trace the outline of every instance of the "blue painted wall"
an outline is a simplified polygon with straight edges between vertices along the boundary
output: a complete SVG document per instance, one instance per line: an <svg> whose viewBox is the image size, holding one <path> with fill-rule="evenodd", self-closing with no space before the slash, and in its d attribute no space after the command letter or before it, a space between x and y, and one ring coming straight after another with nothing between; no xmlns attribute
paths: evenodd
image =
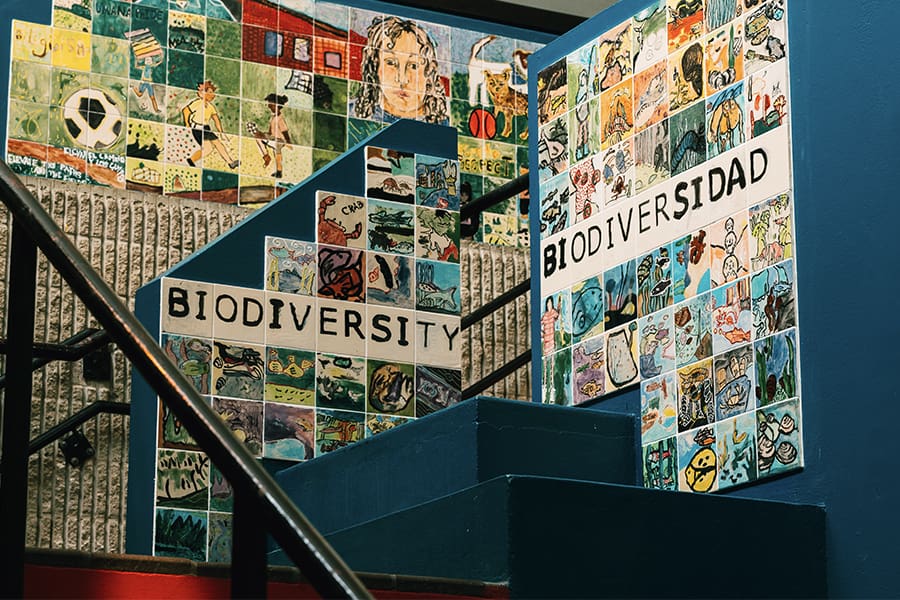
<svg viewBox="0 0 900 600"><path fill-rule="evenodd" d="M730 493L735 496L823 504L827 511L828 594L838 597L900 597L900 575L895 543L900 532L900 484L895 465L899 391L892 375L897 369L900 322L886 314L898 289L895 267L900 213L895 184L900 165L896 148L900 133L900 71L897 66L897 43L900 3L895 0L865 0L826 3L814 0L788 0L798 300L804 436L806 468L801 472ZM532 56L532 85L536 72L643 8L647 0L624 0ZM596 404L590 408L640 413L639 390L632 390ZM751 562L772 560L788 569L792 557L751 557ZM764 577L764 569L752 567L741 576ZM534 250L531 265L540 265ZM532 339L541 339L533 324Z"/></svg>

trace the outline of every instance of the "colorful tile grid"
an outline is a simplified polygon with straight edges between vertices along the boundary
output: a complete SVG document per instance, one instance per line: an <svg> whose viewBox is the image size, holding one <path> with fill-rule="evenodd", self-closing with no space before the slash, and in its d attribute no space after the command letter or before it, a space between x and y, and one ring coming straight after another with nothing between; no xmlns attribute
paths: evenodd
<svg viewBox="0 0 900 600"><path fill-rule="evenodd" d="M266 237L262 289L250 289L199 282L163 279L161 344L165 352L256 457L296 462L311 459L461 401L458 161L367 146L366 196L359 197L320 191L317 195L318 221L316 242ZM157 447L155 554L213 561L230 560L232 489L175 417L160 402Z"/></svg>
<svg viewBox="0 0 900 600"><path fill-rule="evenodd" d="M554 292L542 296L540 321L544 402L576 406L630 386L640 384L644 483L645 487L697 492L722 490L802 467L798 337L796 325L793 208L789 170L784 172L784 192L759 195L744 183L760 179L757 148L775 149L781 162L790 162L790 137L766 133L787 130L789 113L784 0L768 0L749 8L737 0L659 1L538 74L540 232L556 261L564 252L563 234L582 222L582 246L609 242L601 273L582 267L580 282L559 289L544 281ZM633 213L641 234L671 217L665 203L672 190L658 184L683 177L676 191L709 184L709 198L697 191L692 207L684 195L684 212L700 208L701 197L714 202L727 194L736 208L710 222L699 211L674 239L660 232L649 252L628 236ZM690 178L711 164L723 178ZM635 198L636 213L622 208Z"/></svg>
<svg viewBox="0 0 900 600"><path fill-rule="evenodd" d="M7 144L9 164L18 173L242 205L261 205L311 174L366 137L402 117L454 126L460 134L460 196L465 203L527 171L527 58L540 44L313 0L272 2L257 0L144 0L140 4L113 0L54 0L53 26L15 21ZM485 215L478 236L485 241L505 245L527 244L527 207L513 200Z"/></svg>

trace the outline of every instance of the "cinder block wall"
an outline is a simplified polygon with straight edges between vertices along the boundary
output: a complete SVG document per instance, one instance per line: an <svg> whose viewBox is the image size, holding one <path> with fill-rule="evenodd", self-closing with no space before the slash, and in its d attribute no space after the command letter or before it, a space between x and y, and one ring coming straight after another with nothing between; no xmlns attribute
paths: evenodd
<svg viewBox="0 0 900 600"><path fill-rule="evenodd" d="M234 226L251 212L246 208L25 177L25 183L124 302L132 307L136 289ZM102 414L84 425L82 429L97 451L94 459L77 468L65 463L56 443L31 456L29 474L28 546L116 552L124 551L125 496L127 485L128 417ZM35 373L31 428L31 439L88 405L99 400L130 402L130 366L120 351L114 351L111 382L84 381L81 363L52 363ZM501 312L466 331L463 342L463 387L470 385L528 348L528 301L525 295ZM528 277L529 262L527 249L506 248L465 242L461 256L463 315ZM40 255L38 263L35 340L56 343L97 324L58 274ZM0 208L0 257L8 272L0 283L0 325L5 333L11 218L5 208ZM530 399L530 371L527 365L483 394L525 400Z"/></svg>

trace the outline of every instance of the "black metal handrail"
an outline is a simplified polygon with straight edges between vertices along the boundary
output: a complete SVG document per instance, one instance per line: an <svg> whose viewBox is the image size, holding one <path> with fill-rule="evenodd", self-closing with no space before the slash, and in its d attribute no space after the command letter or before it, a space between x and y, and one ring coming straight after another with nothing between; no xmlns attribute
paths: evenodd
<svg viewBox="0 0 900 600"><path fill-rule="evenodd" d="M98 401L90 404L63 421L52 427L29 442L28 449L29 456L61 438L67 433L101 413L111 414L130 415L131 411L131 404L126 402L104 401Z"/></svg>
<svg viewBox="0 0 900 600"><path fill-rule="evenodd" d="M525 173L501 186L467 203L460 208L460 218L462 222L476 216L487 209L528 189L529 179L528 173Z"/></svg>
<svg viewBox="0 0 900 600"><path fill-rule="evenodd" d="M73 336L57 344L51 343L33 343L33 350L34 356L30 370L35 371L55 360L74 361L83 358L92 352L108 344L111 340L105 331L94 328L88 328L77 333ZM0 339L0 354L7 354L9 346L6 339ZM6 377L4 373L0 378L0 390L6 385Z"/></svg>
<svg viewBox="0 0 900 600"><path fill-rule="evenodd" d="M10 272L7 339L13 350L7 357L7 385L4 401L2 462L0 466L0 512L6 521L0 541L0 558L6 566L6 576L0 579L0 595L22 596L24 591L24 556L26 509L28 433L32 390L31 366L33 351L36 270L38 247L161 399L167 404L232 485L235 495L233 523L232 595L236 597L264 597L266 592L266 531L272 535L320 594L327 597L370 597L360 581L233 433L162 351L161 347L91 266L9 167L0 161L0 197L13 215Z"/></svg>

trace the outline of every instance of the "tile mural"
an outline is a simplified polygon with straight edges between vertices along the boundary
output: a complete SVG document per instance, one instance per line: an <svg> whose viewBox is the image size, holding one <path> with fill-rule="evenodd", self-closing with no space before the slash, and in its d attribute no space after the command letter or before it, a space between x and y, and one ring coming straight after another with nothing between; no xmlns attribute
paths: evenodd
<svg viewBox="0 0 900 600"><path fill-rule="evenodd" d="M309 460L460 402L461 394L458 161L367 146L368 195L359 197L322 191L317 192L318 222L316 241L266 237L258 290L168 278L162 280L160 341L164 351L255 457L296 462ZM230 561L232 496L230 486L167 407L160 403L157 430L155 555Z"/></svg>
<svg viewBox="0 0 900 600"><path fill-rule="evenodd" d="M145 0L135 3L112 0L53 0L53 26L16 21L14 25L6 162L21 174L232 204L260 206L304 179L364 138L402 117L455 127L460 137L456 207L444 206L449 198L434 191L427 177L408 193L421 195L420 206L454 209L527 171L527 60L543 44L314 0ZM528 244L527 193L521 203L515 199L485 215L476 237L498 245Z"/></svg>
<svg viewBox="0 0 900 600"><path fill-rule="evenodd" d="M643 480L645 487L696 492L723 490L803 467L790 154L786 0L747 2L736 0L658 1L537 73L539 93L536 102L540 201L537 213L543 278L539 313L542 356L543 402L578 406L627 387L640 388Z"/></svg>

